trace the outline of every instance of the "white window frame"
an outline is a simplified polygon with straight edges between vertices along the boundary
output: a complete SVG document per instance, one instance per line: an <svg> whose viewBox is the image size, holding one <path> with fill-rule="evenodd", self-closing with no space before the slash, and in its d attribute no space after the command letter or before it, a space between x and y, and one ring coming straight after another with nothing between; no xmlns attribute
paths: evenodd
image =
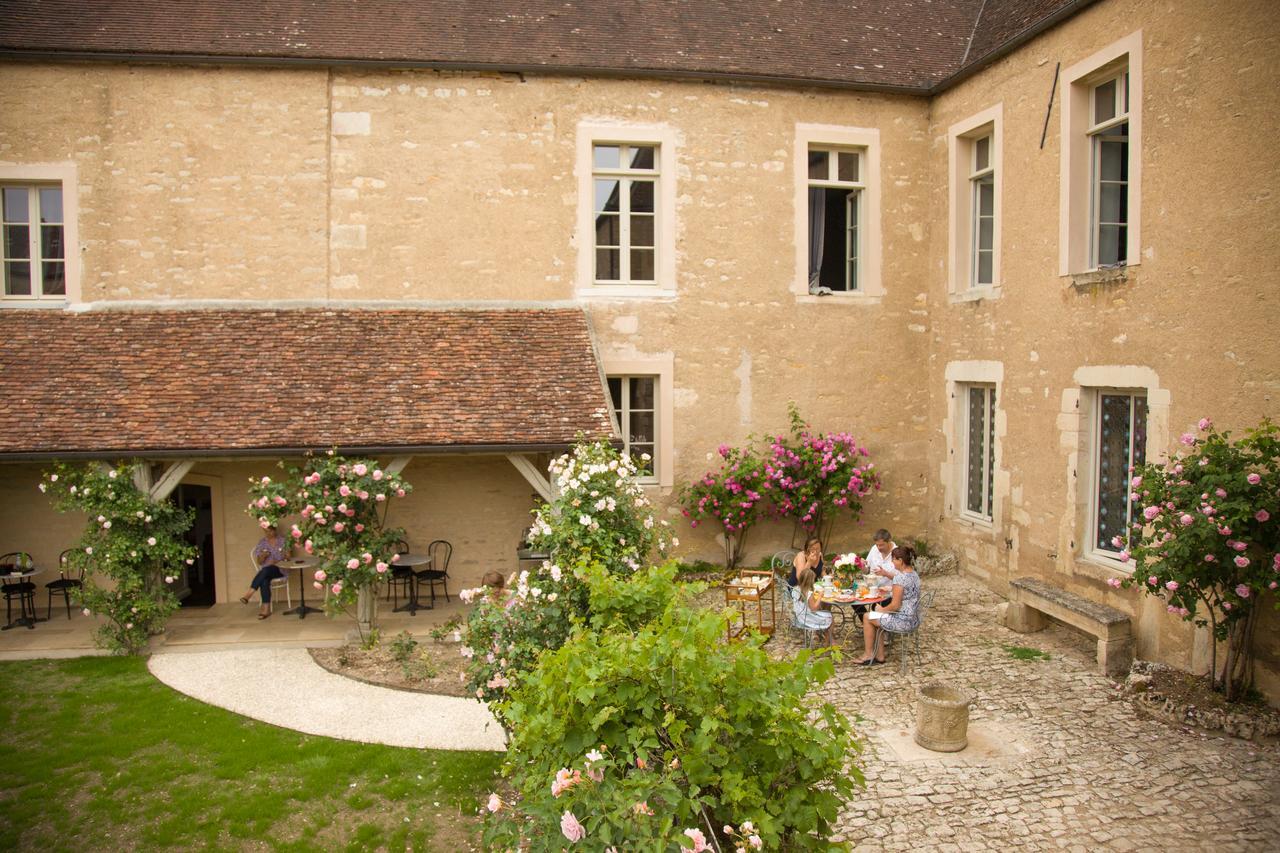
<svg viewBox="0 0 1280 853"><path fill-rule="evenodd" d="M998 298L1002 289L1002 223L1003 161L1002 139L1003 103L998 103L952 125L948 132L949 183L948 276L949 300L958 301ZM990 174L993 185L992 260L991 283L976 284L977 258L977 180ZM975 165L977 139L990 137L988 169L976 170Z"/></svg>
<svg viewBox="0 0 1280 853"><path fill-rule="evenodd" d="M820 302L824 304L878 304L883 298L880 151L879 129L797 123L793 151L794 195L794 270L790 289L796 301L802 303ZM808 213L808 157L811 149L856 150L860 153L858 191L858 290L822 295L811 294L809 286L808 257L809 228Z"/></svg>
<svg viewBox="0 0 1280 853"><path fill-rule="evenodd" d="M630 404L630 391L631 383L637 380L650 380L653 384L653 408L650 412L653 424L652 452L650 452L652 473L648 475L641 474L636 478L641 482L656 482L658 478L657 472L659 453L659 434L660 430L659 417L659 390L660 380L658 376L651 374L618 374L610 373L606 378L611 381L616 380L620 381L620 406L612 411L623 442L623 450L640 464L639 455L633 448L630 424L634 411ZM648 452L641 449L640 453Z"/></svg>
<svg viewBox="0 0 1280 853"><path fill-rule="evenodd" d="M945 457L939 473L944 489L944 513L946 517L994 538L1002 527L996 520L1002 519L1009 490L1009 475L1003 468L1003 445L1007 422L1002 403L1004 367L1002 362L981 360L948 361L944 369L947 405L942 430L946 443ZM992 463L991 488L991 518L967 512L967 473L968 387L985 386L993 389L995 396L993 419L994 434L990 450Z"/></svg>
<svg viewBox="0 0 1280 853"><path fill-rule="evenodd" d="M831 293L856 293L860 288L861 228L860 229L862 198L866 186L863 180L863 171L866 159L864 149L826 145L811 145L808 149L807 156L817 152L827 154L827 177L814 179L806 165L806 178L808 189L832 189L845 191L844 199L845 215L843 262L844 272L844 290ZM840 180L839 175L839 155L850 155L855 157L857 180ZM808 223L808 229L812 229L812 223Z"/></svg>
<svg viewBox="0 0 1280 853"><path fill-rule="evenodd" d="M1093 121L1093 94L1096 86L1128 73L1128 109L1126 117L1128 124L1128 169L1125 267L1141 264L1143 49L1140 29L1062 71L1059 249L1059 275L1064 276L1096 271L1096 196L1093 165L1095 140L1098 128Z"/></svg>
<svg viewBox="0 0 1280 853"><path fill-rule="evenodd" d="M577 129L575 170L578 178L578 215L577 234L578 254L576 296L587 299L645 298L671 299L676 293L675 254L677 178L676 173L677 151L675 130L668 125L589 120L578 123ZM596 250L596 231L594 217L594 181L599 172L594 168L593 151L597 144L651 146L655 148L655 169L644 173L655 177L655 279L651 282L615 282L597 283L595 276Z"/></svg>
<svg viewBox="0 0 1280 853"><path fill-rule="evenodd" d="M65 294L47 296L25 295L10 296L0 293L0 306L7 308L57 308L81 301L80 277L81 273L78 226L79 220L76 166L72 163L60 164L0 164L0 186L36 189L58 186L62 193ZM42 271L39 266L38 248L34 248L31 259L33 290ZM38 222L30 222L32 247L38 247L40 231ZM36 203L32 202L33 212Z"/></svg>
<svg viewBox="0 0 1280 853"><path fill-rule="evenodd" d="M958 398L957 409L960 414L957 440L962 456L960 460L959 516L983 524L990 524L994 518L995 500L995 421L997 397L997 389L994 383L967 382L956 386ZM989 478L985 476L984 491L985 503L991 507L991 514L976 512L968 507L970 461L969 457L971 421L969 403L969 395L972 390L984 390L984 414L989 420L983 436L984 456L983 472L990 472Z"/></svg>
<svg viewBox="0 0 1280 853"><path fill-rule="evenodd" d="M1129 121L1128 100L1129 72L1127 68L1119 73L1093 84L1090 88L1090 126L1086 132L1090 139L1090 200L1089 250L1090 266L1095 269L1103 267L1099 255L1103 224L1124 225L1127 234L1128 223L1102 223L1101 202L1102 190L1101 159L1102 143L1109 142L1130 141L1127 132L1123 137L1107 136L1107 132L1121 125L1127 125ZM1095 122L1095 112L1098 90L1109 83L1115 83L1115 91L1113 95L1113 116L1101 122ZM1128 266L1126 245L1126 260L1113 266ZM1128 195L1128 182L1126 178L1124 194ZM1106 183L1121 183L1116 180Z"/></svg>
<svg viewBox="0 0 1280 853"><path fill-rule="evenodd" d="M604 354L601 359L602 384L612 412L612 405L607 382L607 378L640 376L655 378L655 448L653 464L654 476L638 479L643 485L660 488L664 494L672 490L674 483L674 418L673 353L647 357ZM627 435L623 433L624 446L630 444ZM625 426L618 424L620 432Z"/></svg>
<svg viewBox="0 0 1280 853"><path fill-rule="evenodd" d="M1099 504L1098 498L1101 457L1101 400L1104 395L1125 396L1130 398L1130 418L1133 418L1133 399L1140 398L1147 400L1147 391L1141 388L1095 388L1089 388L1089 441L1088 468L1085 480L1088 486L1087 523L1085 529L1087 540L1082 551L1094 560L1123 565L1117 558L1119 551L1099 547L1097 543ZM1126 525L1131 524L1135 502L1126 498L1128 510ZM1143 426L1149 441L1151 416L1149 402L1147 408L1147 423ZM1134 457L1135 446L1131 436L1129 455L1130 463ZM1144 459L1149 459L1147 446L1143 450ZM1126 526L1126 542L1128 542L1128 530ZM1126 483L1126 496L1129 489Z"/></svg>

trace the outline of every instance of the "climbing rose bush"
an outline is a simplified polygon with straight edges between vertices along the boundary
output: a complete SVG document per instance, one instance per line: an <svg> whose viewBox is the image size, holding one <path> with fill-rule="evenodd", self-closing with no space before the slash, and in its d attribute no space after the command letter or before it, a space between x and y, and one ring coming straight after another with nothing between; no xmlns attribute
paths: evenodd
<svg viewBox="0 0 1280 853"><path fill-rule="evenodd" d="M1211 677L1232 699L1251 683L1252 633L1261 599L1280 587L1280 524L1275 517L1280 501L1280 430L1268 419L1233 442L1230 433L1217 431L1209 418L1203 418L1197 432L1182 435L1179 452L1166 463L1145 464L1133 472L1130 484L1137 520L1133 523L1129 546L1119 557L1134 564L1133 576L1109 581L1113 587L1137 587L1164 600L1168 612L1181 619L1210 627L1215 641ZM1217 643L1226 642L1226 655L1219 668ZM1117 537L1112 544L1121 549L1126 544Z"/></svg>
<svg viewBox="0 0 1280 853"><path fill-rule="evenodd" d="M764 461L749 444L741 449L722 444L716 451L722 462L718 470L709 471L682 488L679 498L683 514L694 528L708 520L723 532L725 543L726 568L733 570L739 564L749 530L767 514L768 504L763 494L766 488ZM709 453L708 460L716 457Z"/></svg>
<svg viewBox="0 0 1280 853"><path fill-rule="evenodd" d="M179 606L171 585L194 559L196 550L185 542L184 535L191 525L195 514L166 500L155 501L138 488L132 478L133 464L102 466L95 462L75 467L59 463L43 474L39 489L50 496L59 512L83 512L89 519L69 558L69 574L85 570L85 583L77 598L86 611L107 620L96 632L96 644L119 654L138 654L146 650L149 637L162 631L167 619ZM104 577L110 581L105 587L97 582Z"/></svg>
<svg viewBox="0 0 1280 853"><path fill-rule="evenodd" d="M411 493L412 486L398 475L387 474L372 459L347 459L331 451L320 457L308 457L301 467L290 467L278 481L266 476L250 479L248 511L263 529L274 525L317 561L312 586L328 592L326 606L331 612L340 611L355 603L359 589L376 587L399 558L395 544L406 537L402 529L383 526L390 503ZM285 520L296 517L296 522L286 526Z"/></svg>

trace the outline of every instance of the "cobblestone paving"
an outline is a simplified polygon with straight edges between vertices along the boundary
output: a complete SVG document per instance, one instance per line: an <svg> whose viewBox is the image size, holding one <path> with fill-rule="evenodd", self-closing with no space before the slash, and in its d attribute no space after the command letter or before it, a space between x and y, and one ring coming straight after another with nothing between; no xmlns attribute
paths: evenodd
<svg viewBox="0 0 1280 853"><path fill-rule="evenodd" d="M994 601L967 586L962 577L925 578L924 585L938 591L922 640L923 664L900 676L896 649L891 649L887 665L866 668L849 664L862 653L860 637L819 694L855 719L867 742L860 760L868 785L839 816L840 835L858 850L1141 850L1208 849L1223 851L1280 850L1280 745L1252 743L1140 718L1107 678L1095 672L1092 641L1058 627L1034 634L1016 634L994 623ZM1025 753L976 759L962 754L904 761L890 747L885 735L914 729L916 688L935 679L974 691L977 705L970 713L970 728L1006 731ZM791 654L800 644L784 627L767 646L779 654ZM1033 647L1049 653L1049 660L1014 660L1005 646Z"/></svg>

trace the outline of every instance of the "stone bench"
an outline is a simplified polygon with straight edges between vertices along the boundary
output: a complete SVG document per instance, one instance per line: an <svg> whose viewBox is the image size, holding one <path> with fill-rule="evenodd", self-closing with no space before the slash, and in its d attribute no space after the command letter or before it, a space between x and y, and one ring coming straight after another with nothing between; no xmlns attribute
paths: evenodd
<svg viewBox="0 0 1280 853"><path fill-rule="evenodd" d="M1046 615L1097 637L1097 659L1100 673L1110 676L1121 676L1128 672L1133 659L1134 641L1129 616L1117 609L1088 599L1033 577L1023 577L1010 582L1010 596L1004 619L1005 627L1023 634L1038 631L1046 627Z"/></svg>

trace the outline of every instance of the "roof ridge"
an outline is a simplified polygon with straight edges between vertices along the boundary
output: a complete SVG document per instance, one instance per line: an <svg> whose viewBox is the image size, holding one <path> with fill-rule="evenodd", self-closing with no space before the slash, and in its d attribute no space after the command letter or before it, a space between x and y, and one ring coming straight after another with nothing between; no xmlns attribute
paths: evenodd
<svg viewBox="0 0 1280 853"><path fill-rule="evenodd" d="M973 41L976 36L979 26L981 22L987 0L982 0L977 13L975 17L973 26L966 44L966 48L960 63L961 69L967 64Z"/></svg>

